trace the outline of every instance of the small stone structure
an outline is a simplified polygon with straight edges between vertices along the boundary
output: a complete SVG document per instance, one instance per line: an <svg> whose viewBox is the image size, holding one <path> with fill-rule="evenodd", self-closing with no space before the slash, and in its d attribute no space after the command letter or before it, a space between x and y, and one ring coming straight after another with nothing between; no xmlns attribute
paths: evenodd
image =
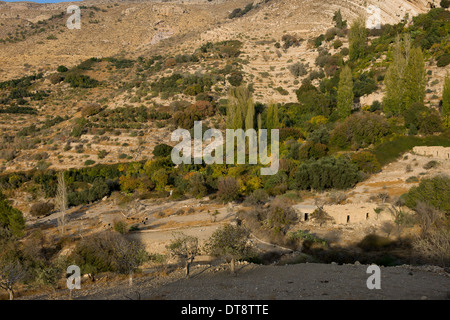
<svg viewBox="0 0 450 320"><path fill-rule="evenodd" d="M429 147L425 146L417 146L413 148L413 152L416 154L420 155L427 156L444 160L450 160L450 147L434 146Z"/></svg>
<svg viewBox="0 0 450 320"><path fill-rule="evenodd" d="M334 219L334 223L342 225L360 223L364 223L372 221L381 221L392 219L386 208L378 214L374 211L380 206L374 203L349 203L351 204L335 205L326 205L322 208L328 215ZM317 208L317 206L311 205L304 205L301 204L293 206L298 214L301 221L307 222L311 220L311 215Z"/></svg>
<svg viewBox="0 0 450 320"><path fill-rule="evenodd" d="M309 221L311 215L317 208L317 206L311 205L306 205L301 204L293 206L294 210L297 212L301 221Z"/></svg>
<svg viewBox="0 0 450 320"><path fill-rule="evenodd" d="M328 205L324 206L323 210L330 216L334 219L335 223L343 225L346 224L363 223L367 222L371 220L377 220L381 218L374 210L379 206L373 203L365 203L355 204L351 204L335 205Z"/></svg>

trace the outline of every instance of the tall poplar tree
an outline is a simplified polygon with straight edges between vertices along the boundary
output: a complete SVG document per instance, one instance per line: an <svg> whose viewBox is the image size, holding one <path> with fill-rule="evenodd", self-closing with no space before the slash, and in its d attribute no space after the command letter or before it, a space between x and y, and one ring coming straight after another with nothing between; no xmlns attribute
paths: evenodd
<svg viewBox="0 0 450 320"><path fill-rule="evenodd" d="M394 115L400 115L405 109L404 101L405 89L405 71L408 63L410 48L410 38L406 36L401 41L400 36L397 36L392 52L392 61L387 71L385 78L386 93L383 99L383 108L385 113L390 113Z"/></svg>
<svg viewBox="0 0 450 320"><path fill-rule="evenodd" d="M279 127L278 109L277 105L272 102L268 105L266 120L266 127L269 131L269 133L271 129L275 129Z"/></svg>
<svg viewBox="0 0 450 320"><path fill-rule="evenodd" d="M227 111L227 129L250 129L254 128L255 109L255 105L250 93L247 87L242 86L229 89Z"/></svg>
<svg viewBox="0 0 450 320"><path fill-rule="evenodd" d="M345 65L343 68L340 75L338 91L337 92L337 109L340 119L344 119L350 115L352 110L354 95L353 91L353 87L352 72L349 66Z"/></svg>
<svg viewBox="0 0 450 320"><path fill-rule="evenodd" d="M426 73L424 59L422 51L420 47L414 47L410 52L407 66L405 70L404 81L405 88L403 100L405 109L409 108L412 104L417 103L423 103L425 99L426 87Z"/></svg>
<svg viewBox="0 0 450 320"><path fill-rule="evenodd" d="M354 61L365 56L366 52L367 35L366 22L364 16L360 16L351 24L349 32L349 56L350 60Z"/></svg>
<svg viewBox="0 0 450 320"><path fill-rule="evenodd" d="M447 73L444 82L443 94L442 101L442 116L444 117L445 121L445 126L448 127L450 126L449 120L450 112L450 76L448 72Z"/></svg>

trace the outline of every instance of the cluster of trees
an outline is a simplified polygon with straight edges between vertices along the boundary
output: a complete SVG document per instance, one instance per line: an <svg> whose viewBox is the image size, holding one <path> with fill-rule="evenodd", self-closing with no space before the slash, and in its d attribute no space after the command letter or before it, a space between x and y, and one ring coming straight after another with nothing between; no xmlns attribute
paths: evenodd
<svg viewBox="0 0 450 320"><path fill-rule="evenodd" d="M423 103L425 98L426 80L426 74L423 54L421 49L417 47L411 48L410 38L406 36L401 42L398 36L393 51L393 60L387 71L385 79L386 89L386 94L383 102L384 112L396 115L401 114L415 103Z"/></svg>
<svg viewBox="0 0 450 320"><path fill-rule="evenodd" d="M76 74L68 74L64 79L65 82L69 83L71 87L78 88L76 87L85 88L94 88L100 85L99 81L90 77L86 75Z"/></svg>
<svg viewBox="0 0 450 320"><path fill-rule="evenodd" d="M226 121L228 129L254 129L255 119L255 104L247 87L242 86L229 89L227 111L227 117Z"/></svg>
<svg viewBox="0 0 450 320"><path fill-rule="evenodd" d="M238 8L234 9L229 15L228 18L231 19L237 18L241 17L247 13L251 10L253 9L253 3L248 3L250 4L246 5L244 9Z"/></svg>
<svg viewBox="0 0 450 320"><path fill-rule="evenodd" d="M217 82L216 78L208 74L201 75L183 75L176 73L168 77L163 77L157 81L153 82L151 86L152 91L159 93L165 92L169 94L184 93L188 95L195 96L201 93L205 92L210 91L212 86Z"/></svg>
<svg viewBox="0 0 450 320"><path fill-rule="evenodd" d="M15 208L10 205L6 197L0 192L0 228L7 230L15 236L21 236L25 227L25 221L23 215L21 211Z"/></svg>
<svg viewBox="0 0 450 320"><path fill-rule="evenodd" d="M0 82L0 90L5 90L6 92L0 96L0 104L10 104L10 107L2 108L1 113L31 113L26 111L32 108L26 107L17 107L17 105L23 105L29 102L24 98L29 98L36 101L44 98L48 96L48 93L44 91L30 91L33 83L37 80L41 79L44 76L41 73L37 74L20 78L2 82Z"/></svg>
<svg viewBox="0 0 450 320"><path fill-rule="evenodd" d="M181 111L177 111L173 116L173 120L177 126L182 128L189 129L193 128L195 121L199 121L211 116L215 114L216 107L215 103L211 103L210 101L198 101L192 104L185 108Z"/></svg>
<svg viewBox="0 0 450 320"><path fill-rule="evenodd" d="M83 239L79 242L71 255L68 259L76 265L80 267L82 274L88 274L93 281L99 273L106 272L114 272L122 274L127 274L129 277L129 285L132 286L133 282L133 275L143 263L149 260L149 256L142 244L138 242L129 240L124 236L118 233L112 232L102 232Z"/></svg>
<svg viewBox="0 0 450 320"><path fill-rule="evenodd" d="M242 48L243 43L237 40L230 40L228 41L218 42L216 43L208 42L200 47L195 54L199 56L202 59L215 58L213 59L222 58L237 58L241 53L240 49Z"/></svg>
<svg viewBox="0 0 450 320"><path fill-rule="evenodd" d="M100 128L111 129L115 128L128 129L130 128L139 129L143 127L145 123L151 120L167 120L171 118L171 113L158 111L144 106L134 107L125 106L112 109L104 109L96 113L86 117L86 121L82 123L83 130L89 128Z"/></svg>

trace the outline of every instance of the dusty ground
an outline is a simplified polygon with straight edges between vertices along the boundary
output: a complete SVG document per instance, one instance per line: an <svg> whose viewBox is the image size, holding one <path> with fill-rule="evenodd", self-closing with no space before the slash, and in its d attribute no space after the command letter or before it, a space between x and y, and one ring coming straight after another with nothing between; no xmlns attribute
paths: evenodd
<svg viewBox="0 0 450 320"><path fill-rule="evenodd" d="M239 265L237 276L232 276L225 266L198 266L193 269L191 279L184 279L181 269L165 277L144 276L135 279L133 288L129 288L126 280L118 282L99 283L92 285L82 285L82 289L74 293L74 299L85 300L121 299L162 300L181 300L186 299L211 300L215 299L222 300L303 300L314 299L325 300L332 299L346 300L377 299L381 300L402 299L423 300L427 299L440 300L450 299L450 276L440 273L427 271L408 266L381 268L381 290L368 290L366 283L369 276L366 272L368 266L362 265L343 265L303 264L280 266L259 266L251 264ZM22 298L31 299L67 299L68 294L67 290L62 290L52 294L43 294Z"/></svg>

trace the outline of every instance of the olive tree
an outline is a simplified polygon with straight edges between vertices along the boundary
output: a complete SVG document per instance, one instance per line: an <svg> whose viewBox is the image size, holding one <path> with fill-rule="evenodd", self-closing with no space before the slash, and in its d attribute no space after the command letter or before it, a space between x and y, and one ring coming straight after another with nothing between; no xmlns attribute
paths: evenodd
<svg viewBox="0 0 450 320"><path fill-rule="evenodd" d="M133 274L142 264L148 260L148 255L144 248L143 244L136 241L128 241L124 236L120 236L115 238L112 245L113 249L113 264L118 272L123 273L127 273L129 276L129 286L133 286Z"/></svg>
<svg viewBox="0 0 450 320"><path fill-rule="evenodd" d="M199 253L198 238L193 236L188 236L181 232L177 232L173 234L174 239L171 240L170 244L165 247L170 251L173 256L176 256L184 260L185 264L186 277L189 277L190 273L190 267L198 253Z"/></svg>
<svg viewBox="0 0 450 320"><path fill-rule="evenodd" d="M235 263L236 259L240 259L246 257L251 252L251 248L248 244L249 232L241 226L234 226L229 224L221 227L212 234L205 247L205 251L212 256L225 258L230 264L230 270L233 275L235 275Z"/></svg>
<svg viewBox="0 0 450 320"><path fill-rule="evenodd" d="M0 228L0 287L8 292L10 301L14 299L14 286L21 280L26 276L26 271L21 262L20 256L19 243L16 237L8 230L4 228Z"/></svg>

